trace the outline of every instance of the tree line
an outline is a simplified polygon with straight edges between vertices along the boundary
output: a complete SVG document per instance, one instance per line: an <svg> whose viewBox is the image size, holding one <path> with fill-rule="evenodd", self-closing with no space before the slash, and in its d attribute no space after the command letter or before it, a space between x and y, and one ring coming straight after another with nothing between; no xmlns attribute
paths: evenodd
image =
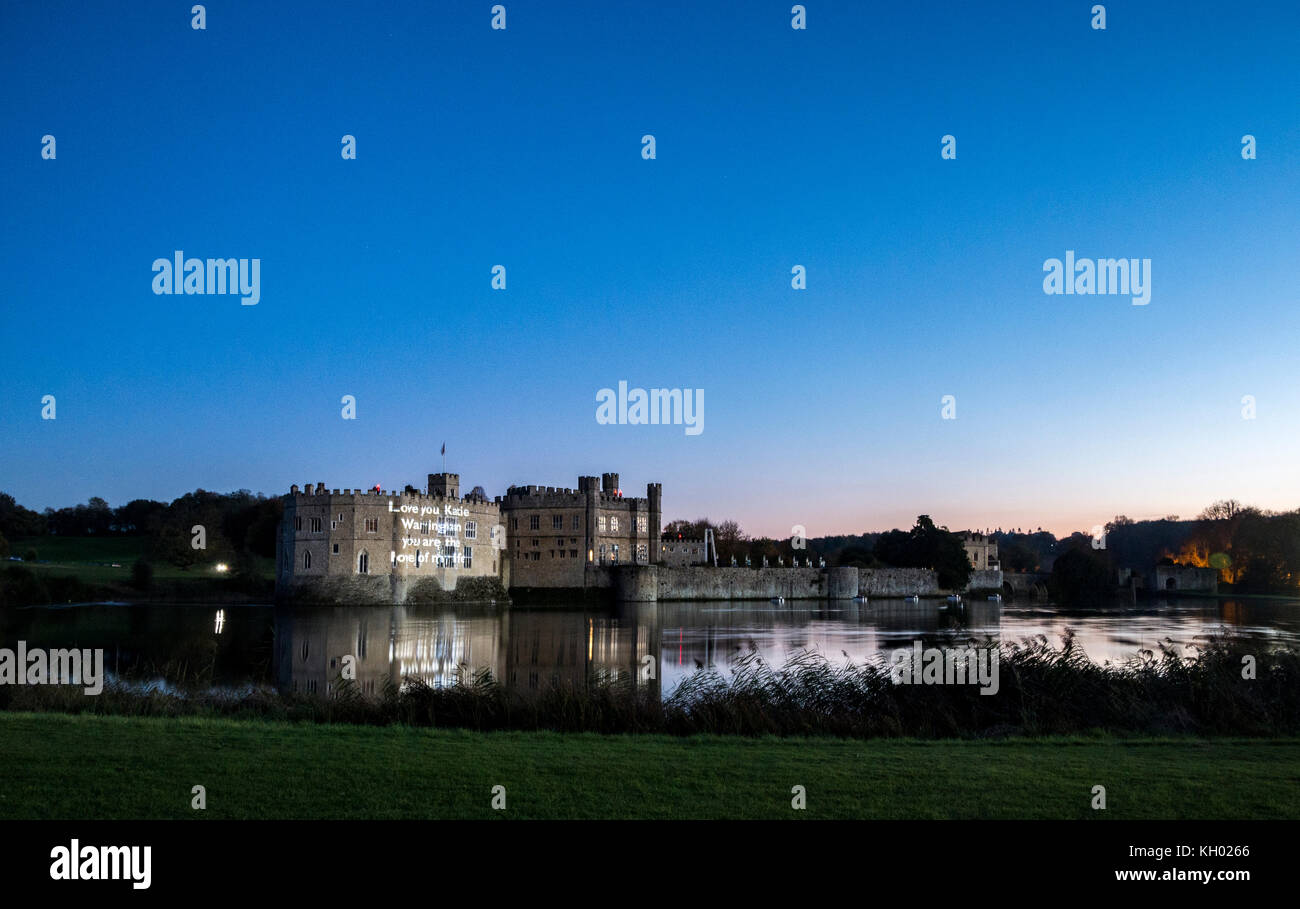
<svg viewBox="0 0 1300 909"><path fill-rule="evenodd" d="M1222 583L1244 593L1296 594L1300 587L1300 509L1286 512L1267 511L1230 499L1214 502L1193 519L1185 520L1174 514L1141 522L1120 514L1104 525L1102 535L1079 531L1061 539L1041 528L990 529L986 535L997 544L1002 571L1052 573L1053 595L1062 601L1116 591L1120 568L1143 574L1158 564L1217 569ZM720 564L727 565L735 555L739 564L759 565L765 555L772 565L779 558L824 559L828 565L866 568L919 567L940 571L940 584L949 590L964 587L971 568L960 539L922 514L910 531L896 530L849 535L778 539L747 536L736 521L676 520L664 526L664 539L702 539L707 528L714 531Z"/></svg>
<svg viewBox="0 0 1300 909"><path fill-rule="evenodd" d="M83 504L38 512L20 505L10 494L0 493L0 556L8 556L13 539L46 537L79 538L133 537L142 539L144 553L149 559L186 567L202 562L227 561L238 571L249 569L252 557L275 557L277 527L282 513L282 501L243 489L227 494L198 489L168 503L140 498L114 508L101 497L93 497ZM205 548L196 549L193 544L195 525L202 526Z"/></svg>

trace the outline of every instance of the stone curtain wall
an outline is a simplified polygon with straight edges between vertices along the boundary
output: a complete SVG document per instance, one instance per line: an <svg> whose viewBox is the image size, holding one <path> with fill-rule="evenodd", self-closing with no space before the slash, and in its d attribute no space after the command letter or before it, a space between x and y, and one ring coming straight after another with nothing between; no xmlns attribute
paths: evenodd
<svg viewBox="0 0 1300 909"><path fill-rule="evenodd" d="M685 567L659 566L657 572L657 597L662 600L737 600L770 599L777 596L794 599L850 598L857 593L879 597L940 596L950 592L939 588L936 572L924 569L827 569L796 567L772 567L762 568L690 566ZM1001 589L1002 571L973 571L968 589ZM855 571L857 576L855 585L851 576ZM645 584L639 588L643 597Z"/></svg>
<svg viewBox="0 0 1300 909"><path fill-rule="evenodd" d="M691 566L679 567L660 566L658 570L658 599L738 600L747 599L769 599L779 596L789 598L821 598L825 596L825 573L819 568L771 567L764 568Z"/></svg>

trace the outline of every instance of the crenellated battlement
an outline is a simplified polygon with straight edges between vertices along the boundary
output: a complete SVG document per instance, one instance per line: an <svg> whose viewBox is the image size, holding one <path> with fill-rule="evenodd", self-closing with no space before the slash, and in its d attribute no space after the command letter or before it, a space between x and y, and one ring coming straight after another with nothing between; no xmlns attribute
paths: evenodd
<svg viewBox="0 0 1300 909"><path fill-rule="evenodd" d="M504 506L515 507L584 507L590 498L603 507L614 507L625 504L630 509L647 509L658 502L663 487L658 483L647 484L648 495L644 497L624 496L619 486L619 473L604 473L601 478L586 476L579 477L578 489L535 485L515 485L508 487L505 497L499 496L495 499Z"/></svg>
<svg viewBox="0 0 1300 909"><path fill-rule="evenodd" d="M382 504L379 500L388 499L424 502L442 502L483 506L498 506L501 498L491 499L484 495L451 496L438 491L428 492L409 486L402 490L336 488L326 489L323 484L308 484L303 491L295 483L281 499L306 504L325 504L342 500L373 506Z"/></svg>

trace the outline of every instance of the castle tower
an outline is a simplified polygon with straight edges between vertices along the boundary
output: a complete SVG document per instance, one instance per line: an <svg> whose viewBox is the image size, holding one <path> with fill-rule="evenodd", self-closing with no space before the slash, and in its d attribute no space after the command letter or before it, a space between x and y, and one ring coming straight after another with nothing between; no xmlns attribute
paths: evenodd
<svg viewBox="0 0 1300 909"><path fill-rule="evenodd" d="M459 475L452 473L430 473L428 477L428 494L432 496L456 499L460 499L459 484Z"/></svg>
<svg viewBox="0 0 1300 909"><path fill-rule="evenodd" d="M662 485L658 483L647 483L647 493L649 513L648 542L648 549L651 563L659 563L661 554L660 549L660 539L662 523Z"/></svg>
<svg viewBox="0 0 1300 909"><path fill-rule="evenodd" d="M594 562L596 546L595 536L596 532L598 507L600 491L598 478L594 477L579 477L578 485L579 491L585 498L585 535L583 556L589 563Z"/></svg>

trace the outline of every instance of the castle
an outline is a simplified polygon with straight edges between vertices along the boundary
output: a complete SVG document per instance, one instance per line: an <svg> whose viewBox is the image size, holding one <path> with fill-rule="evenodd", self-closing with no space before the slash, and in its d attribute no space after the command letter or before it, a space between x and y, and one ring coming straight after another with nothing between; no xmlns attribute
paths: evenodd
<svg viewBox="0 0 1300 909"><path fill-rule="evenodd" d="M621 603L641 603L662 600L816 599L851 600L862 595L881 596L942 595L935 572L927 569L864 569L805 565L709 566L703 542L662 540L662 484L647 483L645 498L624 496L617 473L579 477L577 489L519 485L490 500L479 489L462 496L458 473L429 473L426 490L326 489L323 483L292 488L286 496L277 542L276 599L336 605L412 605L449 599L504 602L508 597L557 599L563 602L590 592ZM968 588L1003 590L995 541L969 533L963 543L977 560Z"/></svg>
<svg viewBox="0 0 1300 909"><path fill-rule="evenodd" d="M276 595L324 602L391 603L445 598L486 599L504 596L506 590L584 589L610 586L609 569L622 565L651 565L660 559L661 485L649 483L646 498L624 497L617 473L578 478L578 489L515 485L493 500L476 492L462 497L458 473L430 473L424 493L409 486L399 493L375 489L326 489L323 483L289 489L277 538Z"/></svg>

